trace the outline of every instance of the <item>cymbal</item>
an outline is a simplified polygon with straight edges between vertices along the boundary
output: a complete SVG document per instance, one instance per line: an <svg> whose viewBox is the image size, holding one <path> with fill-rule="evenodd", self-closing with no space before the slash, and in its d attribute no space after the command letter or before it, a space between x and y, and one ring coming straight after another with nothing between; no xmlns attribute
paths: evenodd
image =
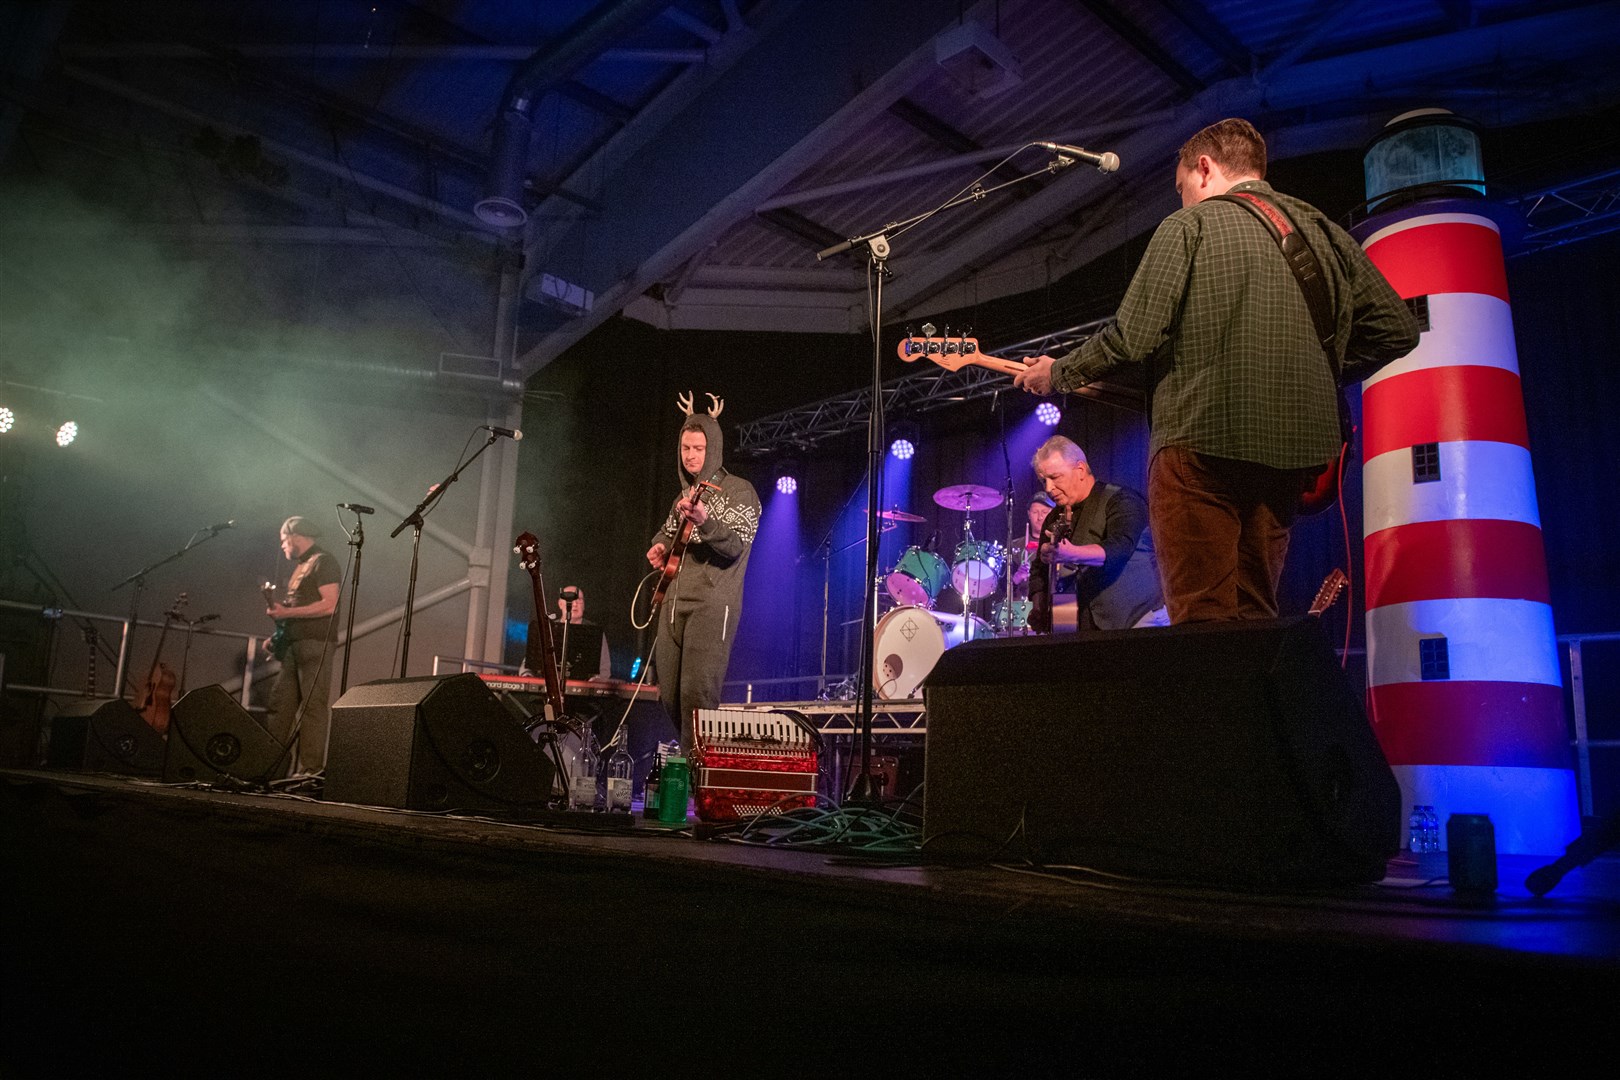
<svg viewBox="0 0 1620 1080"><path fill-rule="evenodd" d="M992 508L1000 505L1003 500L1003 495L994 489L982 485L960 484L940 489L933 494L933 502L948 509L970 512Z"/></svg>
<svg viewBox="0 0 1620 1080"><path fill-rule="evenodd" d="M926 520L923 516L914 514L896 509L878 511L876 515L880 519L891 521L911 523L920 523Z"/></svg>

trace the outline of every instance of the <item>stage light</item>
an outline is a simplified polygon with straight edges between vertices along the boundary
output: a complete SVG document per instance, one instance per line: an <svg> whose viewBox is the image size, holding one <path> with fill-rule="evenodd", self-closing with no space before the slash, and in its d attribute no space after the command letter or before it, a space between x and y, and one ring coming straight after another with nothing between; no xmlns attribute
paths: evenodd
<svg viewBox="0 0 1620 1080"><path fill-rule="evenodd" d="M799 486L796 474L799 470L799 464L796 460L789 458L778 462L773 471L774 485L777 492L783 495L791 495L795 494Z"/></svg>
<svg viewBox="0 0 1620 1080"><path fill-rule="evenodd" d="M61 424L57 430L55 438L58 446L65 447L74 442L79 433L79 428L76 422L70 420Z"/></svg>
<svg viewBox="0 0 1620 1080"><path fill-rule="evenodd" d="M909 420L901 420L891 425L893 436L890 447L890 454L897 460L908 461L915 455L917 447L920 443L920 430L917 424Z"/></svg>
<svg viewBox="0 0 1620 1080"><path fill-rule="evenodd" d="M0 405L0 434L9 433L12 429L15 422L15 415L11 409Z"/></svg>
<svg viewBox="0 0 1620 1080"><path fill-rule="evenodd" d="M1037 406L1035 414L1037 419L1048 426L1055 426L1059 423L1062 414L1058 406L1050 402L1042 402Z"/></svg>

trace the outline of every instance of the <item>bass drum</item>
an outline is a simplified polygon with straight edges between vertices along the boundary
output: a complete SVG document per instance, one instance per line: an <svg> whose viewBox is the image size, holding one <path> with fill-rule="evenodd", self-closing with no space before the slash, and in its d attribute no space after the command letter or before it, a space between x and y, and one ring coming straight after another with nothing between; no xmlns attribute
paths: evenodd
<svg viewBox="0 0 1620 1080"><path fill-rule="evenodd" d="M874 691L879 699L892 700L916 697L921 683L946 650L945 634L940 624L927 610L913 605L892 609L879 620L874 639L873 675Z"/></svg>

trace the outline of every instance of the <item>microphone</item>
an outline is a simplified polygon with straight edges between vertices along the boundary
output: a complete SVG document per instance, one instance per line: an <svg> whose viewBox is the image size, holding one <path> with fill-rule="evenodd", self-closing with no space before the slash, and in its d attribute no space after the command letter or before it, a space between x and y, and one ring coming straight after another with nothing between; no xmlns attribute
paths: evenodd
<svg viewBox="0 0 1620 1080"><path fill-rule="evenodd" d="M1120 168L1120 158L1112 152L1096 153L1074 146L1042 141L1033 144L1054 153L1095 166L1101 173L1112 173Z"/></svg>
<svg viewBox="0 0 1620 1080"><path fill-rule="evenodd" d="M375 512L374 508L360 504L350 503L336 504L337 508L347 510L361 514L372 514Z"/></svg>
<svg viewBox="0 0 1620 1080"><path fill-rule="evenodd" d="M233 518L224 522L210 526L209 531L216 534L219 532L235 527L236 523Z"/></svg>
<svg viewBox="0 0 1620 1080"><path fill-rule="evenodd" d="M566 588L560 593L559 598L565 602L570 604L579 599L579 593L576 589Z"/></svg>
<svg viewBox="0 0 1620 1080"><path fill-rule="evenodd" d="M483 429L492 432L494 435L509 438L515 441L520 441L523 437L521 430L502 427L484 425Z"/></svg>
<svg viewBox="0 0 1620 1080"><path fill-rule="evenodd" d="M936 546L939 534L937 528L931 535L924 547L925 550L932 552L936 550Z"/></svg>

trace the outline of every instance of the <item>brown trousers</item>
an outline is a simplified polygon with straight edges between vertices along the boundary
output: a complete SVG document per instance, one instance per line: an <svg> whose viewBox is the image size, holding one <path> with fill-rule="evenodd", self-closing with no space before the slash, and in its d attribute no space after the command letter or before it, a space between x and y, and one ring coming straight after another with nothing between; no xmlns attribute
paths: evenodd
<svg viewBox="0 0 1620 1080"><path fill-rule="evenodd" d="M1289 530L1297 514L1298 499L1308 478L1318 470L1281 470L1255 463L1214 457L1176 446L1164 446L1155 455L1149 469L1148 498L1149 516L1171 623L1268 618L1277 616L1277 590L1289 544Z"/></svg>

